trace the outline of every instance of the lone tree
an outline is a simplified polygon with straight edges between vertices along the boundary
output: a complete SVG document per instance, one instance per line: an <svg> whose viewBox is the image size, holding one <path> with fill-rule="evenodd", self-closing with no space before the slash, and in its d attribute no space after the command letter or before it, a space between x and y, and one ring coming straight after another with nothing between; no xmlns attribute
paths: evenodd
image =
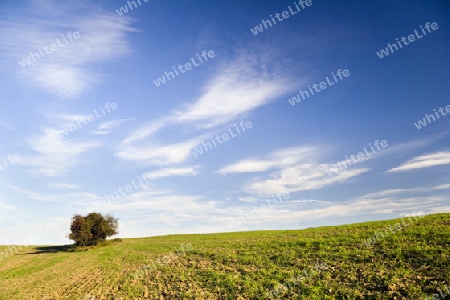
<svg viewBox="0 0 450 300"><path fill-rule="evenodd" d="M71 232L68 236L68 238L74 241L76 246L84 246L97 245L99 242L107 240L105 238L118 234L118 219L114 218L112 215L108 214L104 216L102 214L93 212L88 214L87 216L83 216L79 214L75 214L72 218L72 223L70 228Z"/></svg>

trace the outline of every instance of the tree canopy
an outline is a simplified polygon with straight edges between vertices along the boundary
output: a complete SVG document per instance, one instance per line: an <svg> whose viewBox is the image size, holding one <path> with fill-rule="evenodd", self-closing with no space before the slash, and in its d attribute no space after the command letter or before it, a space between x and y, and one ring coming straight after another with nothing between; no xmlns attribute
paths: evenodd
<svg viewBox="0 0 450 300"><path fill-rule="evenodd" d="M97 245L99 242L107 240L105 238L118 234L118 219L114 218L112 215L108 214L104 216L99 213L92 212L85 216L79 214L75 214L72 218L72 222L70 228L71 232L68 237L70 239L74 241L76 246L84 246Z"/></svg>

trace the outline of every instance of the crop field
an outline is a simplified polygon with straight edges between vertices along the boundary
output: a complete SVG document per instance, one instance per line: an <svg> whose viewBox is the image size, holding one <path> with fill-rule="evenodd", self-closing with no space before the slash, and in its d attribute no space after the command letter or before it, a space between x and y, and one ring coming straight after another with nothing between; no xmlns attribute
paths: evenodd
<svg viewBox="0 0 450 300"><path fill-rule="evenodd" d="M427 299L435 293L444 298L450 283L450 214L436 214L415 219L382 221L287 231L264 231L193 235L175 235L135 239L128 239L86 251L74 252L63 246L28 247L0 261L0 299L194 299ZM367 239L375 236L379 237L370 244Z"/></svg>

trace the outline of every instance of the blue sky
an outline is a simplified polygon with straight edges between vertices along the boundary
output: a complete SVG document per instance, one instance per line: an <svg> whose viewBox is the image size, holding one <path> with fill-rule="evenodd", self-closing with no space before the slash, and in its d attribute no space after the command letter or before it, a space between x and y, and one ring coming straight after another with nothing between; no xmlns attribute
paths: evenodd
<svg viewBox="0 0 450 300"><path fill-rule="evenodd" d="M0 195L0 244L23 244L28 236L38 236L32 244L67 244L71 214L95 211L112 214L120 219L120 237L136 237L180 233L199 233L267 229L293 229L401 217L419 210L427 213L450 212L450 165L449 130L450 116L444 116L449 102L450 5L444 1L343 1L313 1L298 12L255 35L251 30L273 15L294 8L294 1L196 1L148 1L121 15L116 11L127 5L126 1L67 1L63 4L49 0L1 1L0 42L2 105L0 112ZM287 101L314 84L319 84L348 69L348 76L295 105ZM176 67L193 61L199 65L158 86L153 82ZM421 37L382 58L376 54L403 37L416 33ZM364 146L371 154L331 175L326 172L338 162L364 151ZM211 138L229 132L228 139L202 154L191 154ZM57 43L61 43L23 67L19 64L31 54ZM118 192L123 188L121 196L107 202L104 195ZM200 64L196 56L209 51L215 52ZM290 195L276 205L272 197L283 193ZM428 22L439 27L423 34L421 30ZM238 134L234 124L252 124ZM441 108L440 118L423 119ZM370 151L377 140L387 146ZM421 119L426 125L415 126Z"/></svg>

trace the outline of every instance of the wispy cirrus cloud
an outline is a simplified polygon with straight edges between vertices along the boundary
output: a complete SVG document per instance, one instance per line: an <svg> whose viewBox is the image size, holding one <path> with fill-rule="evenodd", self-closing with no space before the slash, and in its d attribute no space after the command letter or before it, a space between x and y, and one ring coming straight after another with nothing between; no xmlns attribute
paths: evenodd
<svg viewBox="0 0 450 300"><path fill-rule="evenodd" d="M96 194L84 192L69 193L47 194L41 193L22 188L18 187L14 185L10 185L6 185L12 190L17 192L23 195L27 198L35 201L50 202L57 202L75 204L80 205L84 205L90 203L94 203L102 198L96 195Z"/></svg>
<svg viewBox="0 0 450 300"><path fill-rule="evenodd" d="M191 155L190 150L194 148L198 144L205 139L205 136L200 136L184 141L171 144L159 144L154 142L149 145L122 145L115 156L121 160L130 161L138 163L141 165L148 166L154 165L159 166L181 163L188 159Z"/></svg>
<svg viewBox="0 0 450 300"><path fill-rule="evenodd" d="M450 184L441 184L441 185L429 187L410 188L408 189L390 189L377 192L373 193L366 194L365 197L373 198L378 197L391 197L395 195L411 193L417 194L418 193L428 192L432 191L450 189Z"/></svg>
<svg viewBox="0 0 450 300"><path fill-rule="evenodd" d="M96 148L100 146L100 143L95 141L70 141L63 138L58 130L50 128L45 128L42 133L33 136L27 140L27 143L33 151L38 153L38 155L23 155L19 163L31 167L33 171L41 175L54 177L67 172L73 167L79 163L79 156L90 149Z"/></svg>
<svg viewBox="0 0 450 300"><path fill-rule="evenodd" d="M81 187L79 186L74 184L58 182L53 182L48 185L49 187L59 189L78 189Z"/></svg>
<svg viewBox="0 0 450 300"><path fill-rule="evenodd" d="M16 210L17 208L9 204L8 204L1 202L0 203L0 208L2 208L2 210Z"/></svg>
<svg viewBox="0 0 450 300"><path fill-rule="evenodd" d="M134 161L143 165L167 165L185 162L191 155L190 151L204 140L210 137L212 132L232 121L247 114L261 106L268 104L294 87L293 79L278 67L273 58L269 58L265 55L259 56L245 52L240 52L214 74L210 78L205 84L203 89L197 99L192 102L182 104L181 108L175 109L158 119L139 128L127 136L117 150L116 157L122 160ZM195 132L202 131L194 137L180 137L181 142L173 143L159 142L153 135L169 126L183 128L183 132ZM296 84L300 83L303 79L296 79Z"/></svg>
<svg viewBox="0 0 450 300"><path fill-rule="evenodd" d="M170 118L166 117L163 117L158 120L151 123L147 124L136 130L127 137L123 142L123 144L128 144L134 141L138 141L143 140L153 134L157 132L163 128L168 124L170 123Z"/></svg>
<svg viewBox="0 0 450 300"><path fill-rule="evenodd" d="M442 151L444 152L439 152L418 156L411 159L398 167L392 168L386 172L397 172L413 170L418 169L429 168L437 166L447 165L450 164L450 152L446 151Z"/></svg>
<svg viewBox="0 0 450 300"><path fill-rule="evenodd" d="M286 148L270 153L263 158L259 159L245 159L231 165L221 168L217 173L226 174L234 173L265 172L271 171L272 172L255 178L243 188L250 194L275 194L281 192L294 192L308 190L319 189L332 184L342 183L370 170L366 168L355 168L347 169L334 176L328 176L324 170L331 166L328 164L319 163L319 147L294 147L292 148Z"/></svg>
<svg viewBox="0 0 450 300"><path fill-rule="evenodd" d="M450 183L446 184L443 184L435 187L434 189L440 190L445 189L450 189Z"/></svg>
<svg viewBox="0 0 450 300"><path fill-rule="evenodd" d="M383 215L395 214L399 216L403 216L414 212L423 211L426 213L441 213L450 211L450 203L445 195L434 194L437 187L421 187L412 189L402 188L378 191L358 196L350 200L337 203L335 201L317 200L306 199L302 200L288 199L275 205L273 201L271 206L267 206L263 212L245 220L239 229L242 230L249 230L252 228L267 228L267 224L285 224L289 225L301 221L302 224L311 224L330 217L340 217L371 216L370 218L379 218ZM240 205L234 208L234 220L242 214L248 214L253 207L246 205Z"/></svg>
<svg viewBox="0 0 450 300"><path fill-rule="evenodd" d="M112 130L113 129L118 127L122 124L128 121L133 120L132 118L128 118L126 119L119 119L113 120L106 122L100 124L96 130L92 132L95 135L105 135L111 132Z"/></svg>
<svg viewBox="0 0 450 300"><path fill-rule="evenodd" d="M268 70L268 62L264 58L260 59L253 55L244 54L239 57L227 67L223 69L207 83L202 94L197 101L186 105L184 109L175 111L171 118L175 122L196 122L199 128L209 128L227 123L241 115L255 109L272 101L285 93L292 88L292 80L279 70Z"/></svg>
<svg viewBox="0 0 450 300"><path fill-rule="evenodd" d="M245 187L245 190L250 193L259 194L275 194L281 191L288 192L294 192L319 189L331 185L345 182L354 177L356 177L371 170L367 168L357 168L349 170L345 170L332 177L329 176L321 170L320 171L321 165L306 164L300 164L295 166L281 169L281 170L271 173L268 179L256 179Z"/></svg>
<svg viewBox="0 0 450 300"><path fill-rule="evenodd" d="M201 169L200 165L196 165L194 166L189 167L169 168L164 168L156 171L145 173L143 176L151 179L155 179L167 177L178 177L195 176L199 174Z"/></svg>
<svg viewBox="0 0 450 300"><path fill-rule="evenodd" d="M390 155L401 153L403 156L407 152L413 150L423 148L429 146L447 135L450 132L444 132L436 134L430 136L397 144L392 144L387 148L377 153L379 156Z"/></svg>
<svg viewBox="0 0 450 300"><path fill-rule="evenodd" d="M136 30L132 28L130 19L116 16L111 13L93 12L87 15L78 14L81 4L70 4L62 6L54 1L46 1L45 5L36 1L29 1L29 5L25 5L19 14L9 13L0 22L0 58L4 61L15 62L9 65L8 71L13 72L20 80L31 83L38 87L61 97L73 97L83 92L90 87L92 83L101 81L101 75L92 68L93 64L97 64L125 56L131 52L127 39L127 34ZM26 67L22 67L17 62L21 61L33 53L40 53L39 49L43 51L41 57ZM65 45L62 37L70 31L80 33L80 38ZM52 52L47 53L42 49L56 43L58 38L63 46ZM34 13L39 9L39 14Z"/></svg>
<svg viewBox="0 0 450 300"><path fill-rule="evenodd" d="M156 121L145 125L133 132L124 140L124 144L145 138L167 126L180 124L193 126L195 130L209 129L223 125L260 107L269 103L289 91L295 86L291 77L276 67L271 67L272 63L266 56L260 57L256 55L247 53L240 53L237 57L217 72L205 85L201 93L194 102L184 104L182 108L175 110ZM303 79L296 79L297 86Z"/></svg>
<svg viewBox="0 0 450 300"><path fill-rule="evenodd" d="M293 147L282 149L269 154L265 158L259 159L245 159L238 162L222 168L217 172L223 174L232 173L264 172L274 168L280 168L296 164L302 160L305 161L310 161L316 158L317 154L317 147Z"/></svg>

